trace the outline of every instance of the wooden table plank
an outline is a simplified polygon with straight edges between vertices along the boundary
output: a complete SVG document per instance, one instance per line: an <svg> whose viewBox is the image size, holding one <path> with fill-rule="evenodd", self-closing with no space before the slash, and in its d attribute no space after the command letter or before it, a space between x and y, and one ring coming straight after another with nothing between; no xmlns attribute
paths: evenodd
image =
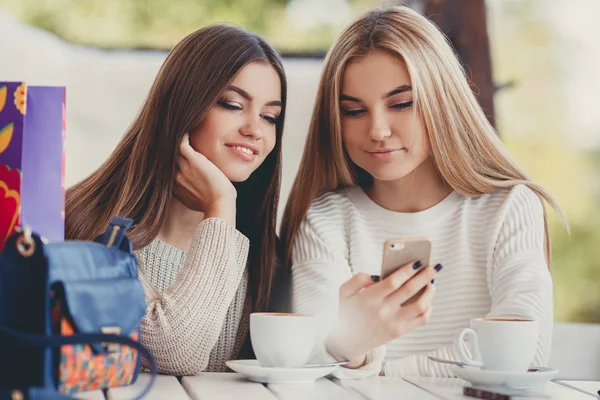
<svg viewBox="0 0 600 400"><path fill-rule="evenodd" d="M584 381L562 380L558 380L557 383L572 386L589 393L593 395L596 395L600 397L599 390L600 392L600 381Z"/></svg>
<svg viewBox="0 0 600 400"><path fill-rule="evenodd" d="M285 385L287 384L270 384L266 387L280 399L287 400L346 400L362 400L362 397L325 378L320 378L313 384Z"/></svg>
<svg viewBox="0 0 600 400"><path fill-rule="evenodd" d="M458 378L430 378L417 377L413 378L406 378L406 380L420 387L430 393L435 395L444 400L462 400L470 398L463 395L463 387L470 384ZM556 400L590 400L589 396L565 387L553 382L548 382L547 384L543 384L536 388L535 392L546 395L544 396L528 396L523 398L534 400L534 399L545 400L551 399ZM519 393L512 389L507 389L507 393Z"/></svg>
<svg viewBox="0 0 600 400"><path fill-rule="evenodd" d="M541 392L551 396L552 399L565 400L590 400L590 396L565 387L554 382L548 382L543 389L540 389Z"/></svg>
<svg viewBox="0 0 600 400"><path fill-rule="evenodd" d="M93 390L95 391L82 392L74 394L73 395L74 398L85 400L105 400L104 392L101 390Z"/></svg>
<svg viewBox="0 0 600 400"><path fill-rule="evenodd" d="M173 400L189 400L190 398L186 393L184 389L176 377L164 375L158 375L150 392L144 398L144 400L162 400L166 399ZM112 389L108 391L107 400L129 400L139 396L152 376L147 373L141 373L135 384L130 386Z"/></svg>
<svg viewBox="0 0 600 400"><path fill-rule="evenodd" d="M251 382L241 375L236 373L201 373L195 376L182 377L182 385L193 400L236 400L240 399L249 400L277 400L276 396L260 383Z"/></svg>
<svg viewBox="0 0 600 400"><path fill-rule="evenodd" d="M419 377L407 377L405 380L440 398L447 400L465 399L467 397L463 395L463 387L470 384L462 379L454 378L441 378Z"/></svg>
<svg viewBox="0 0 600 400"><path fill-rule="evenodd" d="M374 377L365 379L351 380L343 380L333 379L332 381L344 388L354 392L369 400L401 399L406 400L439 400L439 397L435 396L419 387L400 378L386 377Z"/></svg>

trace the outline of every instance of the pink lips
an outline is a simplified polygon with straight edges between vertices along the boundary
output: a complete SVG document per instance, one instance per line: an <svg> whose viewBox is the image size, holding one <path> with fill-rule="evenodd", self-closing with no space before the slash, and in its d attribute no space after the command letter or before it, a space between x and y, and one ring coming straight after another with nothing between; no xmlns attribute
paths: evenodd
<svg viewBox="0 0 600 400"><path fill-rule="evenodd" d="M372 157L378 159L385 159L390 158L395 155L406 149L402 148L398 149L383 148L382 149L378 149L367 151L366 152Z"/></svg>
<svg viewBox="0 0 600 400"><path fill-rule="evenodd" d="M244 143L227 143L226 145L229 150L236 156L242 160L246 162L250 162L254 161L255 157L259 153L259 149L256 146Z"/></svg>

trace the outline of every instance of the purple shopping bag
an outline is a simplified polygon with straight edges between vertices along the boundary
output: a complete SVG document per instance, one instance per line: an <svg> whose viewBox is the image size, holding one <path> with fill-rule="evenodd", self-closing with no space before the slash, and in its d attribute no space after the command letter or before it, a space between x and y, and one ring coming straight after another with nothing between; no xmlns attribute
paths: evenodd
<svg viewBox="0 0 600 400"><path fill-rule="evenodd" d="M64 87L46 87L28 86L23 82L0 82L0 251L5 241L14 231L17 226L24 225L30 226L50 241L64 240L64 176L65 100L66 92Z"/></svg>

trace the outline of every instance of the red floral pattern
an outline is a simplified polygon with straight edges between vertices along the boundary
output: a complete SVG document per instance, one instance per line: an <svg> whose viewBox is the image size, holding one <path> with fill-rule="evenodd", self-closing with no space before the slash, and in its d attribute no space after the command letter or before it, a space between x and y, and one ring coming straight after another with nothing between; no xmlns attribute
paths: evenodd
<svg viewBox="0 0 600 400"><path fill-rule="evenodd" d="M20 222L20 198L21 176L20 170L15 168L11 168L6 165L0 165L0 251L3 249L5 241L14 232L15 228Z"/></svg>

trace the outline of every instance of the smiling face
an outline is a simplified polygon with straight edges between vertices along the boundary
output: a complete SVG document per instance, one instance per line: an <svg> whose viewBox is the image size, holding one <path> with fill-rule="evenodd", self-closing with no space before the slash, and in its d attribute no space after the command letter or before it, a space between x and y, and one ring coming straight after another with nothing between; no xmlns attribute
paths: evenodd
<svg viewBox="0 0 600 400"><path fill-rule="evenodd" d="M340 109L342 125L342 137L345 148L353 162L368 172L375 180L388 181L401 179L412 173L430 158L430 145L422 118L413 108L413 95L410 76L406 67L399 59L385 52L375 50L364 57L356 59L347 65L342 80L342 87L340 97Z"/></svg>
<svg viewBox="0 0 600 400"><path fill-rule="evenodd" d="M219 100L209 110L198 128L190 133L190 142L193 148L204 155L222 171L233 182L244 182L262 163L276 145L276 124L282 110L280 78L275 69L268 63L256 61L245 66L231 82Z"/></svg>

